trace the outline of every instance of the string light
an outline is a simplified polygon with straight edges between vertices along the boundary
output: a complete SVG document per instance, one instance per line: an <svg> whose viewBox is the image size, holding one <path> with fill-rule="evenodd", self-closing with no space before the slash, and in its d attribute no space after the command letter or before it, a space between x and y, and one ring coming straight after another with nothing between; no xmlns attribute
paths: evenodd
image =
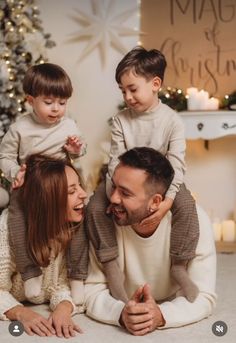
<svg viewBox="0 0 236 343"><path fill-rule="evenodd" d="M40 21L38 15L40 13L37 6L35 6L35 0L7 0L1 1L0 9L1 31L4 40L0 42L1 46L0 51L0 125L0 140L8 129L10 124L14 121L17 116L26 112L25 98L23 93L22 84L23 78L27 69L34 64L43 63L47 60L44 54L45 48L50 48L56 45L50 38L50 34L45 34L43 29L40 25ZM34 44L30 45L28 35L32 35L38 33L34 37ZM42 46L40 53L36 49ZM0 172L0 183L1 181L1 170Z"/></svg>
<svg viewBox="0 0 236 343"><path fill-rule="evenodd" d="M187 109L187 101L184 92L179 88L171 87L169 86L165 88L160 88L158 95L162 102L166 104L172 108L177 111L183 111Z"/></svg>
<svg viewBox="0 0 236 343"><path fill-rule="evenodd" d="M225 108L233 110L235 110L236 102L236 90L232 92L233 93L227 94L225 95L221 102L221 108Z"/></svg>

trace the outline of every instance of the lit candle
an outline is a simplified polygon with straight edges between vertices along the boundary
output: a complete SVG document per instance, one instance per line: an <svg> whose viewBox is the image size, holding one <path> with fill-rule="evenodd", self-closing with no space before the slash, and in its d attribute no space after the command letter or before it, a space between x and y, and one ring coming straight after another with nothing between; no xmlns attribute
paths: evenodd
<svg viewBox="0 0 236 343"><path fill-rule="evenodd" d="M214 240L216 241L220 241L222 236L222 228L221 223L217 222L216 222L212 224L214 225L213 226Z"/></svg>
<svg viewBox="0 0 236 343"><path fill-rule="evenodd" d="M195 94L198 92L198 88L192 87L189 88L188 89L187 87L186 92L188 95Z"/></svg>
<svg viewBox="0 0 236 343"><path fill-rule="evenodd" d="M210 94L206 91L202 90L198 91L198 89L194 87L189 87L191 88L187 88L187 104L188 110L204 110L208 109L209 95ZM212 110L214 108L212 107L217 107L215 99L209 103L209 107L210 105ZM214 106L213 104L214 102Z"/></svg>
<svg viewBox="0 0 236 343"><path fill-rule="evenodd" d="M198 99L198 109L201 110L205 110L207 109L207 105L209 100L209 93L207 91L201 90L198 93L197 97Z"/></svg>
<svg viewBox="0 0 236 343"><path fill-rule="evenodd" d="M219 108L219 100L217 98L211 97L212 98L208 99L207 104L207 108L205 109L210 110L218 110Z"/></svg>
<svg viewBox="0 0 236 343"><path fill-rule="evenodd" d="M236 205L234 211L233 216L235 223L236 221Z"/></svg>
<svg viewBox="0 0 236 343"><path fill-rule="evenodd" d="M223 241L227 242L231 242L235 241L235 222L232 220L226 220L222 222L222 235Z"/></svg>
<svg viewBox="0 0 236 343"><path fill-rule="evenodd" d="M197 97L198 93L198 89L194 87L190 87L189 89L188 87L186 91L187 95L187 106L188 110L197 110L198 108L198 99Z"/></svg>

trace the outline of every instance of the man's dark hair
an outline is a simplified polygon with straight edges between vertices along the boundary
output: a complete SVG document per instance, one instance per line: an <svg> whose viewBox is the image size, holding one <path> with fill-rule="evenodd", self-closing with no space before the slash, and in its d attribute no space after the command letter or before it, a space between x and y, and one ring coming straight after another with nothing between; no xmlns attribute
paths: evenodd
<svg viewBox="0 0 236 343"><path fill-rule="evenodd" d="M28 69L24 78L23 83L23 89L26 95L30 95L34 97L41 96L52 96L60 98L65 98L65 99L69 98L72 94L73 89L70 78L64 70L64 69L59 66L55 64L49 63L44 63L42 64L34 65Z"/></svg>
<svg viewBox="0 0 236 343"><path fill-rule="evenodd" d="M134 69L135 74L142 76L148 80L157 76L163 83L165 69L167 64L165 57L159 50L153 49L148 51L144 48L140 46L137 46L127 53L119 63L116 69L115 77L118 84L120 84L122 75L129 70Z"/></svg>
<svg viewBox="0 0 236 343"><path fill-rule="evenodd" d="M174 170L171 164L167 158L162 154L156 150L152 148L146 147L137 147L127 151L118 157L121 163L121 164L134 168L143 170L147 173L146 186L147 190L152 194L157 193L161 194L163 196L165 195L173 179L174 175Z"/></svg>

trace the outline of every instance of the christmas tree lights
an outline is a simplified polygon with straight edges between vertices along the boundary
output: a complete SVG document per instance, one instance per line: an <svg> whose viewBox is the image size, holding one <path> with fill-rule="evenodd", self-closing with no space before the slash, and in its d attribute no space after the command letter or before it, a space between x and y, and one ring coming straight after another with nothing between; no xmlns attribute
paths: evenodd
<svg viewBox="0 0 236 343"><path fill-rule="evenodd" d="M50 34L45 34L39 16L40 12L34 0L0 0L0 142L10 125L18 116L26 112L25 98L22 86L22 82L26 71L31 65L45 62L47 60L46 53L46 49L56 45L50 38ZM0 169L0 186L9 190L9 185Z"/></svg>
<svg viewBox="0 0 236 343"><path fill-rule="evenodd" d="M50 38L50 34L45 34L39 16L39 12L38 8L35 4L34 0L0 0L0 140L13 120L20 114L22 114L26 111L24 93L23 94L22 83L26 70L33 64L43 63L46 59L46 48L52 48L55 44Z"/></svg>

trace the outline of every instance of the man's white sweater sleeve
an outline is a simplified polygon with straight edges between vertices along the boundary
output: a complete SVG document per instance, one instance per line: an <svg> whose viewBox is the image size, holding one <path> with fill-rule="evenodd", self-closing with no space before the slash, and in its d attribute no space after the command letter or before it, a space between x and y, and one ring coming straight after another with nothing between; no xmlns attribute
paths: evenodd
<svg viewBox="0 0 236 343"><path fill-rule="evenodd" d="M90 252L90 256L89 275L86 281L85 288L85 298L86 314L92 318L98 321L114 325L120 325L119 322L120 315L122 310L125 305L122 301L119 301L113 298L109 293L105 277L97 260L95 256L94 250L91 246Z"/></svg>
<svg viewBox="0 0 236 343"><path fill-rule="evenodd" d="M189 263L188 272L192 280L199 287L199 294L195 302L191 303L187 301L185 297L183 297L181 291L177 292L177 296L173 301L164 302L160 305L160 309L166 322L165 326L162 328L177 327L189 324L200 320L207 317L211 314L216 302L215 286L216 278L216 256L213 236L213 232L211 229L211 224L205 212L198 208L197 207L199 215L200 233L199 242L196 251L196 257Z"/></svg>

